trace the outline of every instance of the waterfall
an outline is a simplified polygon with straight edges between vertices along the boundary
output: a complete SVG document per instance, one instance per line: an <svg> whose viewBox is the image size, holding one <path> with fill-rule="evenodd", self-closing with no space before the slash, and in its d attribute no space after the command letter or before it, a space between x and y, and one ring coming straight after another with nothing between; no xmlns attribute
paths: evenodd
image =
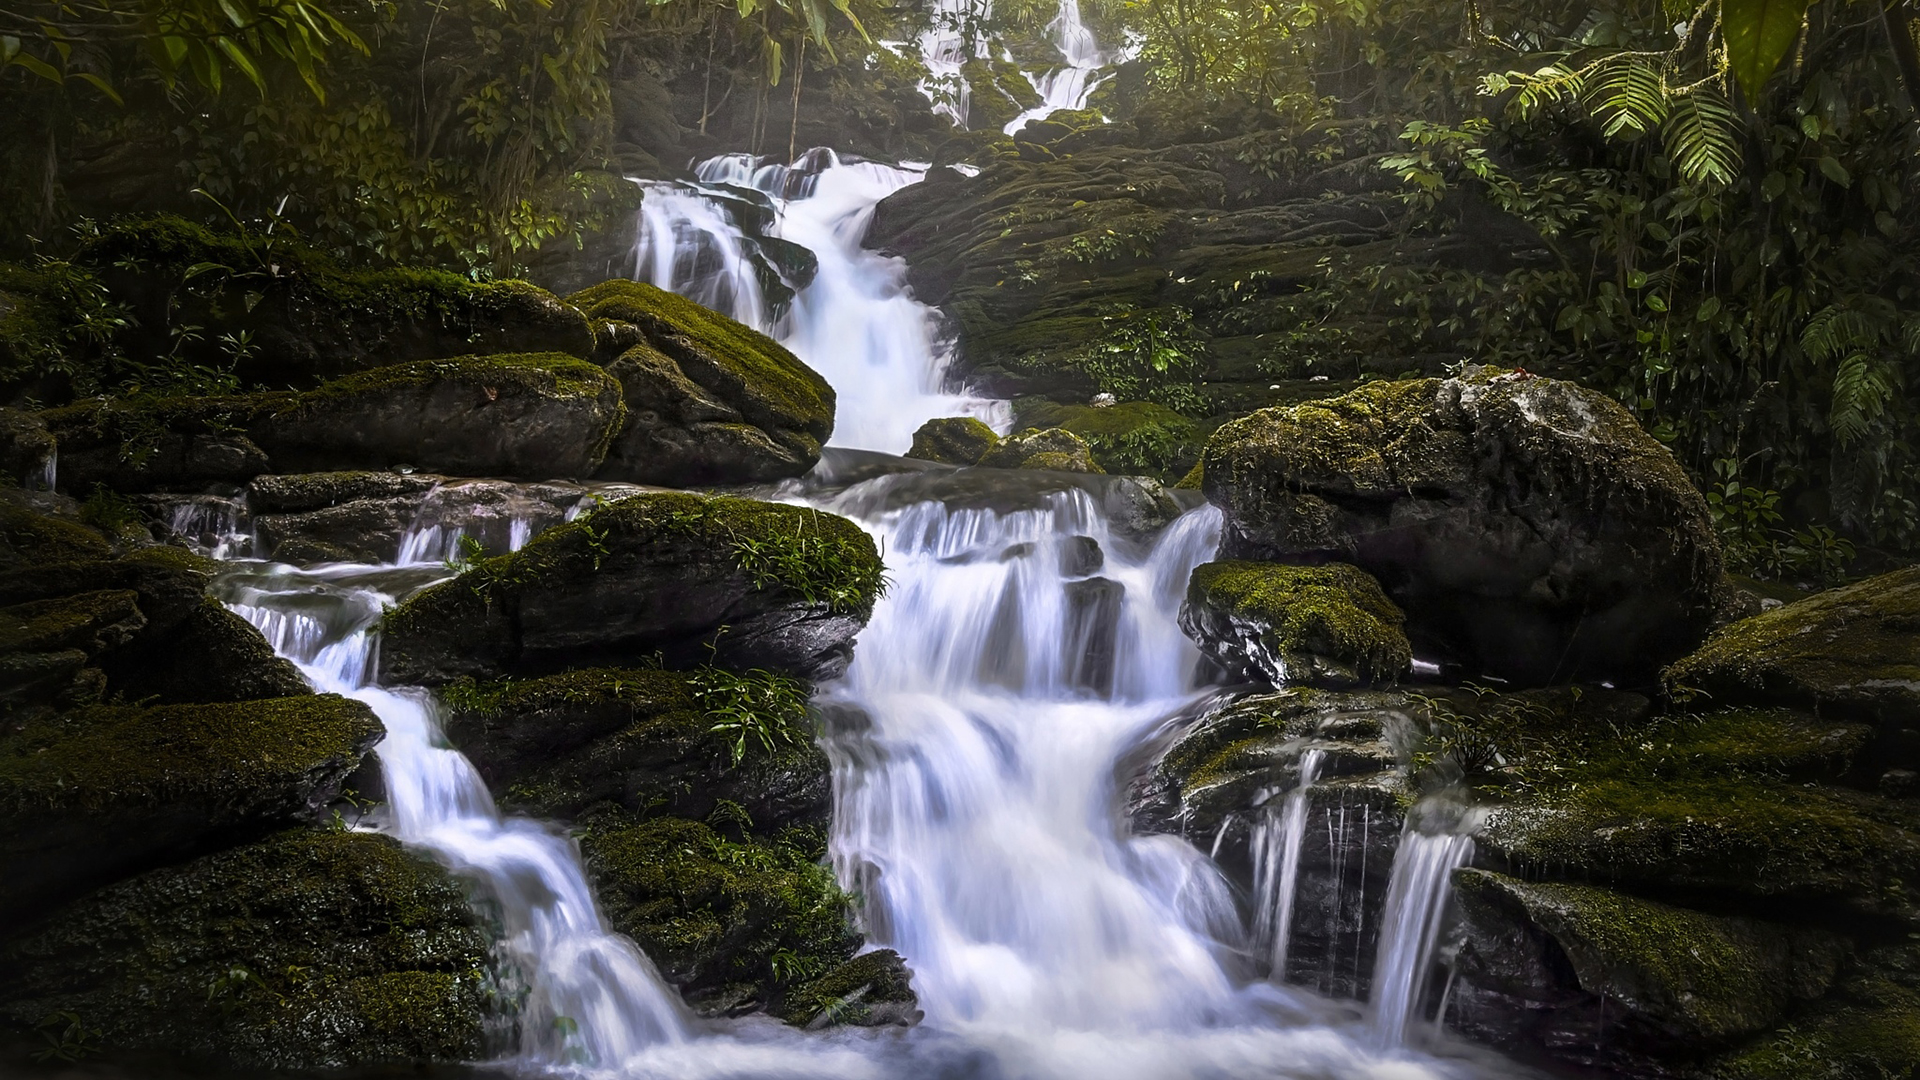
<svg viewBox="0 0 1920 1080"><path fill-rule="evenodd" d="M1322 750L1312 749L1303 752L1298 767L1298 782L1281 803L1277 815L1271 802L1252 830L1250 841L1253 860L1255 917L1254 938L1256 946L1266 946L1271 980L1285 982L1288 948L1291 935L1301 848L1307 826L1308 798L1325 756Z"/></svg>
<svg viewBox="0 0 1920 1080"><path fill-rule="evenodd" d="M912 297L904 263L861 246L875 206L882 198L922 178L921 171L861 161L844 161L829 151L811 151L793 165L765 164L746 155L727 155L704 162L696 169L700 184L647 182L638 233L635 277L724 312L780 341L834 386L838 399L832 445L897 453L906 451L919 424L937 416L972 415L1005 429L1011 416L1004 404L946 391L945 379L952 352L938 312ZM742 187L764 195L776 215L765 234L812 250L819 269L797 293L785 317L778 317L764 298L754 247L736 215Z"/></svg>
<svg viewBox="0 0 1920 1080"><path fill-rule="evenodd" d="M369 704L385 726L387 734L376 749L386 789L385 828L405 843L429 851L452 871L476 884L497 915L503 935L498 949L505 972L522 985L519 1060L530 1066L616 1066L655 1046L687 1039L688 1023L678 999L634 943L608 929L598 910L576 847L562 830L544 823L501 815L483 781L464 756L444 742L432 697L422 690L373 687L370 624L395 597L380 591L383 568L337 566L305 573L282 570L228 582L230 606L262 631L280 654L294 660L317 691L339 693ZM314 594L329 591L335 601L315 609Z"/></svg>
<svg viewBox="0 0 1920 1080"><path fill-rule="evenodd" d="M1004 126L1004 133L1015 134L1031 120L1044 119L1055 111L1085 109L1091 92L1099 85L1099 72L1109 58L1101 51L1091 30L1084 25L1078 0L1060 0L1058 13L1048 28L1055 46L1065 61L1064 65L1044 72L1026 72L1026 76L1043 100L1039 106L1025 110Z"/></svg>
<svg viewBox="0 0 1920 1080"><path fill-rule="evenodd" d="M1427 833L1414 826L1415 815L1410 814L1393 862L1373 980L1373 1024L1381 1044L1395 1046L1405 1043L1409 1032L1419 1017L1429 974L1443 928L1453 872L1471 858L1475 845L1468 831Z"/></svg>

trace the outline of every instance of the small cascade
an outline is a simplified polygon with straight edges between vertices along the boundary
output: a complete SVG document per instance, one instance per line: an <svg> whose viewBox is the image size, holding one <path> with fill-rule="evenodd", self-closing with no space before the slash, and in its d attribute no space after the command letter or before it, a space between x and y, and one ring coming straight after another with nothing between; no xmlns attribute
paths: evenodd
<svg viewBox="0 0 1920 1080"><path fill-rule="evenodd" d="M1453 871L1469 862L1475 849L1470 827L1435 833L1421 830L1416 824L1417 814L1410 814L1394 859L1374 968L1372 1020L1377 1039L1385 1046L1402 1046L1421 1015L1429 976L1447 915Z"/></svg>
<svg viewBox="0 0 1920 1080"><path fill-rule="evenodd" d="M1025 73L1043 101L1039 106L1025 110L1004 126L1004 133L1014 135L1031 120L1044 119L1055 111L1085 109L1091 92L1100 84L1099 72L1110 59L1099 48L1093 32L1083 22L1078 0L1060 0L1059 12L1047 28L1065 64L1047 71Z"/></svg>
<svg viewBox="0 0 1920 1080"><path fill-rule="evenodd" d="M241 524L248 518L245 498L207 495L187 497L171 506L167 513L167 527L172 534L217 559L247 556L253 552L254 540L251 530Z"/></svg>
<svg viewBox="0 0 1920 1080"><path fill-rule="evenodd" d="M935 0L930 15L930 24L919 40L919 52L929 75L920 84L920 91L929 98L934 114L947 116L955 126L964 127L971 107L971 88L960 70L970 58L989 56L990 43L980 29L992 13L991 0Z"/></svg>
<svg viewBox="0 0 1920 1080"><path fill-rule="evenodd" d="M1308 822L1308 799L1326 754L1319 749L1309 749L1300 756L1297 784L1276 807L1271 800L1252 830L1250 842L1253 858L1255 919L1254 946L1266 949L1270 976L1273 982L1285 982L1299 872L1300 853Z"/></svg>
<svg viewBox="0 0 1920 1080"><path fill-rule="evenodd" d="M792 165L769 164L746 155L724 155L699 165L699 184L649 182L640 220L635 277L722 311L780 341L834 386L838 397L832 445L904 453L920 423L937 416L974 415L1004 430L1010 418L1005 404L947 392L944 385L952 344L943 337L939 312L915 300L907 284L905 263L861 246L876 204L888 195L923 178L923 172L862 161L844 161L830 151L813 150ZM818 268L781 315L766 302L756 250L737 214L746 213L739 189L763 194L775 215L763 234L810 250Z"/></svg>
<svg viewBox="0 0 1920 1080"><path fill-rule="evenodd" d="M530 1066L615 1067L651 1049L688 1038L688 1020L676 996L633 942L610 931L600 916L576 846L554 825L500 815L484 783L464 756L444 742L432 697L425 690L370 686L376 643L368 630L386 605L435 579L403 569L338 565L305 573L279 568L237 571L224 577L219 591L231 608L261 630L279 653L296 662L316 690L351 696L371 706L387 730L377 749L386 788L385 829L406 843L424 849L480 889L504 932L498 947L507 990L519 997L520 1059Z"/></svg>

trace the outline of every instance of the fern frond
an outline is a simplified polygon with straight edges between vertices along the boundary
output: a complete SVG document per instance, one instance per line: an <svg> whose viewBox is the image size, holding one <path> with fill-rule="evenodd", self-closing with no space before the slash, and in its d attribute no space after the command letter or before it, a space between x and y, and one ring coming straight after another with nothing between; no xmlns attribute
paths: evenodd
<svg viewBox="0 0 1920 1080"><path fill-rule="evenodd" d="M1893 379L1883 366L1873 362L1863 353L1853 353L1842 362L1834 377L1829 422L1837 444L1845 447L1865 437L1883 413L1894 392Z"/></svg>
<svg viewBox="0 0 1920 1080"><path fill-rule="evenodd" d="M1617 53L1593 62L1586 70L1588 76L1583 100L1591 114L1602 122L1604 137L1634 139L1660 129L1668 117L1671 107L1668 88L1663 72L1639 54Z"/></svg>
<svg viewBox="0 0 1920 1080"><path fill-rule="evenodd" d="M1829 305L1811 316L1802 332L1800 343L1802 351L1815 363L1823 363L1849 353L1856 353L1879 343L1879 335L1864 313Z"/></svg>
<svg viewBox="0 0 1920 1080"><path fill-rule="evenodd" d="M1740 121L1725 97L1707 84L1692 88L1674 102L1664 128L1665 149L1681 176L1690 184L1709 183L1724 186L1733 182L1743 158L1740 141Z"/></svg>

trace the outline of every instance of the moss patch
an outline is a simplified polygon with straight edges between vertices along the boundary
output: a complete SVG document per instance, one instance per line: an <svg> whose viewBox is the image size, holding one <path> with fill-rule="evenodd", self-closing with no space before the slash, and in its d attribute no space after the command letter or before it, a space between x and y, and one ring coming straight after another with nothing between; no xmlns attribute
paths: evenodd
<svg viewBox="0 0 1920 1080"><path fill-rule="evenodd" d="M988 425L972 417L948 417L928 420L914 434L912 445L904 456L918 459L959 466L975 464L998 444L1000 438Z"/></svg>
<svg viewBox="0 0 1920 1080"><path fill-rule="evenodd" d="M1320 657L1352 669L1362 682L1395 680L1411 663L1411 648L1401 628L1406 619L1371 576L1347 563L1301 566L1241 561L1218 561L1197 567L1190 578L1187 600L1190 610L1217 612L1235 624L1253 628L1261 647L1285 669L1307 672ZM1197 613L1191 621L1205 621Z"/></svg>
<svg viewBox="0 0 1920 1080"><path fill-rule="evenodd" d="M1029 430L1008 437L987 451L978 461L980 467L1043 470L1084 473L1101 473L1102 469L1093 460L1091 448L1081 436L1059 429Z"/></svg>
<svg viewBox="0 0 1920 1080"><path fill-rule="evenodd" d="M1143 475L1173 483L1197 466L1208 427L1167 407L1150 402L1128 401L1102 407L1060 404L1043 398L1029 397L1015 402L1015 425L1019 428L1059 428L1079 436L1087 443L1094 461L1108 474Z"/></svg>
<svg viewBox="0 0 1920 1080"><path fill-rule="evenodd" d="M72 1012L109 1049L150 1049L183 1052L240 1065L277 1068L310 1068L438 1060L469 1060L480 1056L489 983L487 940L466 907L463 891L435 866L405 852L390 838L367 834L300 830L124 881L57 911L0 950L0 1017L23 1029L59 1012Z"/></svg>

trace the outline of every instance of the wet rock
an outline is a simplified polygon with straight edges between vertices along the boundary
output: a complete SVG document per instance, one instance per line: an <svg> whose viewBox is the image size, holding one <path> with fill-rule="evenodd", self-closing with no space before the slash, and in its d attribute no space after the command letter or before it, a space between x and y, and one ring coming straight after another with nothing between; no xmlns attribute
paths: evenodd
<svg viewBox="0 0 1920 1080"><path fill-rule="evenodd" d="M398 478L412 483L390 494L380 494L399 486L385 483L337 487L333 504L287 513L255 513L250 523L262 553L282 561L434 562L466 559L461 540L477 542L485 553L504 554L564 520L572 509L590 496L585 486L559 482L523 484L497 480L456 480L438 476L416 475ZM258 477L249 490L249 503L263 479L297 486L309 477ZM325 487L330 478L382 477L388 474L318 474L313 478ZM285 501L270 493L264 501L269 506L283 505Z"/></svg>
<svg viewBox="0 0 1920 1080"><path fill-rule="evenodd" d="M1067 577L1085 577L1096 573L1104 566L1105 556L1097 540L1090 536L1075 535L1060 542L1060 572Z"/></svg>
<svg viewBox="0 0 1920 1080"><path fill-rule="evenodd" d="M101 663L110 691L129 701L179 703L202 702L238 702L256 699L295 697L312 692L292 662L278 656L256 628L211 598L202 601L194 612L162 633L144 633L131 643L108 654Z"/></svg>
<svg viewBox="0 0 1920 1080"><path fill-rule="evenodd" d="M1062 655L1068 659L1068 676L1071 684L1104 696L1111 693L1114 678L1120 616L1126 590L1120 583L1106 578L1088 578L1065 583L1069 628Z"/></svg>
<svg viewBox="0 0 1920 1080"><path fill-rule="evenodd" d="M538 679L450 686L442 695L448 709L444 729L506 805L538 817L571 819L594 805L615 804L637 814L661 813L704 820L726 801L743 810L757 828L771 832L795 824L824 825L831 798L827 759L814 744L806 703L811 687L797 680L703 669L689 674L659 670L591 669ZM749 722L770 734L771 748L742 726Z"/></svg>
<svg viewBox="0 0 1920 1080"><path fill-rule="evenodd" d="M1844 972L1838 988L1821 1000L1795 1012L1787 1023L1745 1045L1719 1055L1705 1064L1715 1075L1734 1080L1799 1080L1815 1068L1829 1075L1871 1077L1912 1075L1920 1066L1920 989L1916 989L1916 975L1920 975L1920 951L1904 943L1869 948Z"/></svg>
<svg viewBox="0 0 1920 1080"><path fill-rule="evenodd" d="M337 794L341 783L383 733L379 722L365 705L335 696L309 696L220 704L176 704L145 708L123 705L96 705L60 714L36 714L0 736L0 854L10 871L0 883L0 913L16 919L128 874L251 839L314 814Z"/></svg>
<svg viewBox="0 0 1920 1080"><path fill-rule="evenodd" d="M264 472L327 469L388 470L401 465L454 474L547 477L587 476L597 467L624 415L618 383L595 365L556 353L498 355L406 364L352 374L305 393L267 393L226 397L93 400L42 414L62 446L60 489L85 493L98 483L120 491L201 491L216 483L243 484Z"/></svg>
<svg viewBox="0 0 1920 1080"><path fill-rule="evenodd" d="M311 1069L480 1058L490 1004L489 940L468 908L463 889L443 870L382 835L297 830L128 879L53 910L37 908L35 924L14 923L0 949L0 1017L23 1029L69 1012L92 1034L83 1041L95 1050L151 1050L249 1069Z"/></svg>
<svg viewBox="0 0 1920 1080"><path fill-rule="evenodd" d="M642 282L609 281L568 297L604 327L602 356L624 393L629 413L596 475L604 479L675 486L766 481L802 475L816 463L833 426L835 396L828 383L771 338L694 303Z"/></svg>
<svg viewBox="0 0 1920 1080"><path fill-rule="evenodd" d="M1221 555L1303 563L1342 560L1371 573L1407 617L1406 630L1415 650L1526 686L1581 679L1640 685L1703 637L1721 603L1720 549L1705 503L1672 457L1608 397L1554 380L1475 367L1457 378L1374 383L1322 403L1264 410L1223 426L1209 442L1204 461L1205 492L1226 516Z"/></svg>
<svg viewBox="0 0 1920 1080"><path fill-rule="evenodd" d="M1027 431L1007 438L986 452L978 461L979 466L991 468L1043 470L1084 473L1102 473L1100 467L1093 462L1090 449L1085 441L1073 433L1058 429Z"/></svg>
<svg viewBox="0 0 1920 1080"><path fill-rule="evenodd" d="M0 481L33 486L43 485L55 461L56 444L42 419L34 413L12 408L0 408Z"/></svg>
<svg viewBox="0 0 1920 1080"><path fill-rule="evenodd" d="M587 664L629 665L658 653L669 665L708 662L738 669L764 667L816 679L845 670L854 636L867 619L882 582L882 567L870 537L845 519L803 508L733 498L661 493L629 497L540 536L518 553L484 562L452 581L419 594L392 612L381 625L381 666L385 682L440 684L461 676L532 675Z"/></svg>
<svg viewBox="0 0 1920 1080"><path fill-rule="evenodd" d="M948 417L929 420L915 431L912 444L905 457L959 466L976 464L1000 442L1000 437L985 423L973 417Z"/></svg>
<svg viewBox="0 0 1920 1080"><path fill-rule="evenodd" d="M873 1027L888 1026L909 1026L919 1022L923 1015L911 986L912 973L898 953L890 949L878 949L853 958L788 997L781 1016L789 1023L815 1031L836 1024Z"/></svg>
<svg viewBox="0 0 1920 1080"><path fill-rule="evenodd" d="M314 473L257 476L248 483L246 494L248 507L256 514L280 514L312 512L364 500L380 500L423 495L445 481L443 477L427 474L405 474L393 471L334 471Z"/></svg>
<svg viewBox="0 0 1920 1080"><path fill-rule="evenodd" d="M1718 916L1651 901L1606 888L1562 882L1526 882L1500 874L1467 868L1455 874L1455 899L1463 921L1449 1021L1484 1038L1512 1039L1517 1035L1568 1055L1617 1059L1635 1054L1690 1055L1769 1028L1797 1005L1822 996L1834 982L1849 946L1835 933L1735 916Z"/></svg>
<svg viewBox="0 0 1920 1080"><path fill-rule="evenodd" d="M661 816L642 821L621 813L604 813L591 818L580 845L604 912L612 928L633 938L697 1010L729 1014L779 1008L819 977L846 962L860 942L848 922L851 901L820 861L826 850L823 832L794 830L766 839L749 834L737 820L717 815L704 822Z"/></svg>
<svg viewBox="0 0 1920 1080"><path fill-rule="evenodd" d="M1182 629L1231 675L1261 678L1276 685L1300 683L1340 688L1396 681L1410 669L1411 651L1401 627L1405 619L1370 576L1349 564L1331 563L1311 567L1223 560L1202 565L1193 571L1180 617Z"/></svg>
<svg viewBox="0 0 1920 1080"><path fill-rule="evenodd" d="M1068 405L1037 397L1025 397L1014 402L1014 428L1060 428L1086 440L1094 462L1106 473L1148 476L1167 483L1175 482L1197 465L1210 426L1191 419L1165 406L1145 401L1128 401L1105 404Z"/></svg>
<svg viewBox="0 0 1920 1080"><path fill-rule="evenodd" d="M1868 722L1876 726L1875 760L1885 768L1913 768L1920 763L1920 566L1883 575L1766 611L1717 630L1700 649L1676 662L1662 676L1670 694L1689 697L1697 694L1716 704L1792 705L1817 710L1825 715Z"/></svg>

